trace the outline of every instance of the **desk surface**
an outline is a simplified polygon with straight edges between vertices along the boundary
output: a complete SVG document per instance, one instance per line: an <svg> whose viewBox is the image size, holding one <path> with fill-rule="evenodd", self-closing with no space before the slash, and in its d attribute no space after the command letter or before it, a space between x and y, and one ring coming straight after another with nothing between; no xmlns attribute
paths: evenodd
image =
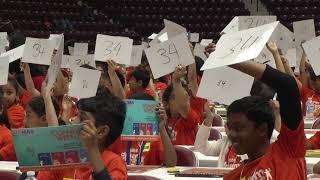
<svg viewBox="0 0 320 180"><path fill-rule="evenodd" d="M131 175L141 175L155 177L162 180L182 180L191 179L191 177L175 177L174 174L171 174L167 173L167 168L163 167L161 168L160 168L149 171L142 173L136 174L138 173L129 173L129 177ZM206 178L196 177L192 177L192 180L205 180L212 179L217 180L221 180L224 178ZM177 167L180 171L189 169L195 167ZM213 169L215 168L210 167Z"/></svg>

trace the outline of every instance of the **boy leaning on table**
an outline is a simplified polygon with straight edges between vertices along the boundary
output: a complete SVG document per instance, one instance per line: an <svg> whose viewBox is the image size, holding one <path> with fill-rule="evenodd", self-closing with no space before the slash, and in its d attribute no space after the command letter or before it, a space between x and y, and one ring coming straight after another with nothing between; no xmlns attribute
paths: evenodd
<svg viewBox="0 0 320 180"><path fill-rule="evenodd" d="M270 104L270 101L259 97L252 96L243 98L232 103L229 107L227 113L227 124L229 131L229 137L238 154L248 154L248 160L225 176L224 179L275 179L279 180L290 179L306 179L306 163L304 158L305 154L305 148L306 140L304 132L304 123L301 123L302 118L299 89L294 78L268 66L250 61L232 65L231 67L259 79L268 85L276 91L278 95L280 106L280 111L282 122L281 130L277 141L270 145L270 139L274 125L274 119L273 110Z"/></svg>

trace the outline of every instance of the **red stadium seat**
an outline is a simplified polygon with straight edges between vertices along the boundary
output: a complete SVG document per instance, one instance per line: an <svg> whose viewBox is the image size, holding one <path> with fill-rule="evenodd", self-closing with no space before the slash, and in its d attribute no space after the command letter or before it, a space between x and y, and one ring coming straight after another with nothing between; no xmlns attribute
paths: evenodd
<svg viewBox="0 0 320 180"><path fill-rule="evenodd" d="M180 146L175 146L175 148L177 156L177 166L196 166L196 157L193 151L187 148Z"/></svg>

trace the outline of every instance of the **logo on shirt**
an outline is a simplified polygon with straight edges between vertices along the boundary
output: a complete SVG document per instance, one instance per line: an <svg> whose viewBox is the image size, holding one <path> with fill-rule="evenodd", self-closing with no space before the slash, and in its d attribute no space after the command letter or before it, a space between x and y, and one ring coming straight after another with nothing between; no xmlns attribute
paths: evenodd
<svg viewBox="0 0 320 180"><path fill-rule="evenodd" d="M269 168L267 169L262 169L255 171L253 175L248 178L244 177L241 178L241 180L272 180L273 178L271 174L271 169Z"/></svg>

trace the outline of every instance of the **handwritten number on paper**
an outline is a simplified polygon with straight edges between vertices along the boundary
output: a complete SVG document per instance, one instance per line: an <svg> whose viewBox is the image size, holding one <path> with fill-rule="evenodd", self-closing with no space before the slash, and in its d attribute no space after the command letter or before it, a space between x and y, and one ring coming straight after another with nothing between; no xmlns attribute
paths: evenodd
<svg viewBox="0 0 320 180"><path fill-rule="evenodd" d="M255 23L254 24L254 20L253 18L249 18L245 20L245 22L248 26L247 25L247 29L257 27L261 25L267 24L267 20L265 19L262 21L261 19L257 19Z"/></svg>
<svg viewBox="0 0 320 180"><path fill-rule="evenodd" d="M168 51L164 48L159 49L159 50L156 52L161 54L160 55L164 57L166 60L166 61L162 63L165 64L169 64L171 61L170 55L176 54L179 59L180 57L180 56L178 52L174 43L170 43L172 44L169 44Z"/></svg>
<svg viewBox="0 0 320 180"><path fill-rule="evenodd" d="M160 49L156 52L161 53L159 54L167 59L167 61L163 62L163 64L167 64L170 63L170 57L166 55L167 51L166 50L162 48L163 49Z"/></svg>
<svg viewBox="0 0 320 180"><path fill-rule="evenodd" d="M220 80L219 82L218 80L217 86L224 88L226 84L226 81L222 80Z"/></svg>
<svg viewBox="0 0 320 180"><path fill-rule="evenodd" d="M110 55L114 50L115 52L115 56L119 56L118 55L120 51L122 46L121 47L121 42L115 43L111 41L105 41L106 45L107 43L106 50L106 56Z"/></svg>
<svg viewBox="0 0 320 180"><path fill-rule="evenodd" d="M88 81L87 80L83 80L83 87L81 88L86 89L88 88Z"/></svg>
<svg viewBox="0 0 320 180"><path fill-rule="evenodd" d="M255 43L257 42L260 37L258 36L259 37L250 36L250 37L246 39L240 38L236 41L238 42L228 50L231 52L223 56L219 57L216 58L222 58L222 59L227 57L231 55L236 51L237 51L237 49L241 50L249 48Z"/></svg>
<svg viewBox="0 0 320 180"><path fill-rule="evenodd" d="M33 57L38 57L39 55L44 53L44 47L40 46L42 45L37 43L33 45Z"/></svg>

